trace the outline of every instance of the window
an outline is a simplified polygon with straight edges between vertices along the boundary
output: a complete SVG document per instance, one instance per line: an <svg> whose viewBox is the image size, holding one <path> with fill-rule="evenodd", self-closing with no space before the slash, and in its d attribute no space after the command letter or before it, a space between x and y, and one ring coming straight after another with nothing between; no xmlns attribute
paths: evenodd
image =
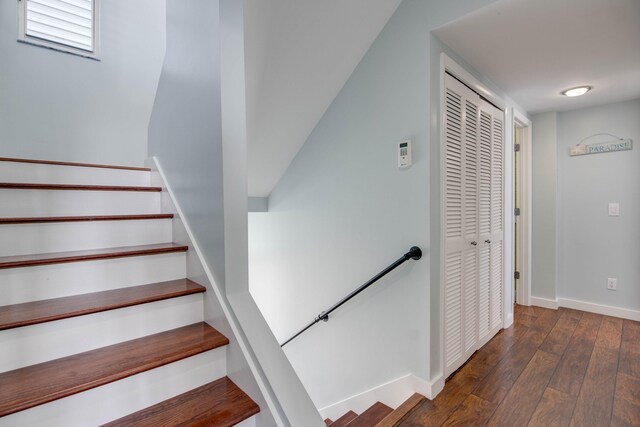
<svg viewBox="0 0 640 427"><path fill-rule="evenodd" d="M18 40L27 43L97 59L98 51L98 0L19 0L19 31Z"/></svg>

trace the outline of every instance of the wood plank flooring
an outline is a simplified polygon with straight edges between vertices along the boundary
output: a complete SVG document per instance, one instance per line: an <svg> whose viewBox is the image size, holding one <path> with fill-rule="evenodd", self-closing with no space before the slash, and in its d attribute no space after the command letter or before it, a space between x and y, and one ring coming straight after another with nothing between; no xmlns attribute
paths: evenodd
<svg viewBox="0 0 640 427"><path fill-rule="evenodd" d="M257 404L227 377L215 381L120 419L104 425L103 427L141 427L206 426L230 427L258 413L260 409Z"/></svg>
<svg viewBox="0 0 640 427"><path fill-rule="evenodd" d="M126 257L152 255L179 252L184 252L188 250L188 246L174 243L163 243L157 244L110 248L104 248L89 250L36 254L0 257L0 269L37 266L44 265L86 261L91 261Z"/></svg>
<svg viewBox="0 0 640 427"><path fill-rule="evenodd" d="M145 171L151 171L151 168L141 167L136 167L116 165L93 164L89 163L64 162L60 161L41 160L31 159L12 158L0 157L0 161L5 162L15 162L24 163L41 164L52 165L65 166L84 167L97 168L118 169L122 170Z"/></svg>
<svg viewBox="0 0 640 427"><path fill-rule="evenodd" d="M332 427L343 427L345 426L358 417L358 415L352 411L349 411L341 417L336 420L332 425Z"/></svg>
<svg viewBox="0 0 640 427"><path fill-rule="evenodd" d="M0 417L81 392L211 350L229 344L228 339L206 323L198 323L183 327L54 360L0 374Z"/></svg>
<svg viewBox="0 0 640 427"><path fill-rule="evenodd" d="M86 191L116 191L139 192L161 192L161 187L141 186L121 186L99 185L87 185L65 184L51 184L29 183L10 183L2 182L0 185L0 189L38 190L63 190Z"/></svg>
<svg viewBox="0 0 640 427"><path fill-rule="evenodd" d="M433 400L424 400L419 404L396 425L407 427L430 426L528 426L532 427L573 426L580 427L621 426L640 426L640 322L632 321L569 309L552 310L536 307L515 306L514 325L499 333L448 380L443 391Z"/></svg>
<svg viewBox="0 0 640 427"><path fill-rule="evenodd" d="M105 215L83 216L69 216L47 217L18 217L0 218L0 225L19 224L52 223L73 222L87 222L110 221L152 220L157 219L171 219L175 216L172 214L141 214L137 215Z"/></svg>
<svg viewBox="0 0 640 427"><path fill-rule="evenodd" d="M394 410L380 402L377 402L369 408L348 424L347 427L367 427L374 426L392 412Z"/></svg>
<svg viewBox="0 0 640 427"><path fill-rule="evenodd" d="M91 293L5 306L0 306L0 331L13 328L20 327L89 314L149 303L182 296L205 292L207 289L188 279L178 279L176 280Z"/></svg>

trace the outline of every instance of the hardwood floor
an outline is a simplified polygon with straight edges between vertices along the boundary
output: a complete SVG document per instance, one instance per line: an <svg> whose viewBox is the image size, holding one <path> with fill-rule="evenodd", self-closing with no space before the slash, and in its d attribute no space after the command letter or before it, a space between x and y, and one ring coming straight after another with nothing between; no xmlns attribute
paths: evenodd
<svg viewBox="0 0 640 427"><path fill-rule="evenodd" d="M443 391L433 400L424 400L397 425L405 427L432 426L553 426L597 427L604 426L640 426L640 322L626 320L568 309L551 310L537 307L516 306L514 324L494 337L448 380Z"/></svg>

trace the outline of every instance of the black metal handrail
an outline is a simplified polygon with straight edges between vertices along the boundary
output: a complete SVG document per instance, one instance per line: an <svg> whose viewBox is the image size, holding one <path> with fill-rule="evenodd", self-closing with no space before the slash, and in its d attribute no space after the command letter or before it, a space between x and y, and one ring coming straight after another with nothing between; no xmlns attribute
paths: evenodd
<svg viewBox="0 0 640 427"><path fill-rule="evenodd" d="M361 292L373 284L387 274L405 262L411 259L418 260L422 258L422 252L420 248L416 246L412 246L408 252L389 266L345 297L331 307L327 310L322 312L310 323L282 344L281 347L283 347L287 344L310 328L321 320L325 322L329 320L329 315L334 311Z"/></svg>

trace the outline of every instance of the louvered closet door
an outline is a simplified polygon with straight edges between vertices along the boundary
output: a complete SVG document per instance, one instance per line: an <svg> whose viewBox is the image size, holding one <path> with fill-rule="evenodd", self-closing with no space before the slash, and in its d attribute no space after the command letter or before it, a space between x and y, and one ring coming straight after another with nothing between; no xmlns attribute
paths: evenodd
<svg viewBox="0 0 640 427"><path fill-rule="evenodd" d="M478 284L477 280L478 254L478 143L479 96L453 78L447 75L445 101L445 144L444 185L445 197L444 222L445 226L444 283L444 346L446 376L454 371L465 362L478 347Z"/></svg>
<svg viewBox="0 0 640 427"><path fill-rule="evenodd" d="M502 247L503 235L503 135L504 113L484 100L480 104L479 190L479 257L478 261L479 291L478 309L479 313L479 345L481 346L494 336L502 327L503 251Z"/></svg>
<svg viewBox="0 0 640 427"><path fill-rule="evenodd" d="M446 82L444 121L445 137L444 158L444 270L443 274L444 288L444 342L445 376L449 375L462 365L473 353L495 335L503 326L502 294L503 290L503 157L504 113L479 97L476 93L452 77L447 75Z"/></svg>
<svg viewBox="0 0 640 427"><path fill-rule="evenodd" d="M503 227L504 185L503 187L504 176L503 172L504 148L503 140L504 134L504 112L494 108L493 119L492 146L491 208L491 235L490 239L491 253L491 326L492 336L503 328L503 283L504 279L503 268L503 242L504 236Z"/></svg>

